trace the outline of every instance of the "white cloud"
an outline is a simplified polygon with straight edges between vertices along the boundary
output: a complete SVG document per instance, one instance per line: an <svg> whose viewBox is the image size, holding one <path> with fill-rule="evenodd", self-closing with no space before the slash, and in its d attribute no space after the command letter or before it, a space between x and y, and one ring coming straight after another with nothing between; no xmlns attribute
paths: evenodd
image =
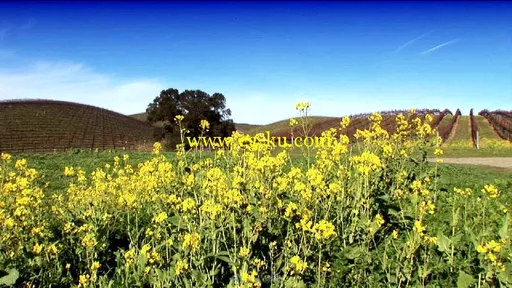
<svg viewBox="0 0 512 288"><path fill-rule="evenodd" d="M420 55L422 55L430 53L435 51L441 48L446 46L457 42L461 40L459 39L454 39L449 41L448 41L431 48L420 53Z"/></svg>
<svg viewBox="0 0 512 288"><path fill-rule="evenodd" d="M101 74L80 63L62 62L37 62L26 67L14 69L0 69L0 100L17 99L49 99L76 102L100 107L126 114L144 112L147 106L166 87L156 79L139 79L125 80L119 79L114 75Z"/></svg>
<svg viewBox="0 0 512 288"><path fill-rule="evenodd" d="M430 31L410 40L396 49L395 52L399 52L400 51L406 47L423 38L428 35L432 33L434 31Z"/></svg>
<svg viewBox="0 0 512 288"><path fill-rule="evenodd" d="M190 86L163 83L157 79L122 79L116 76L97 72L81 63L67 62L44 62L40 61L27 66L7 69L0 67L0 100L17 99L50 99L75 102L97 106L125 114L143 113L151 101L159 95L160 91L172 87L180 90L191 89ZM440 95L432 98L433 90L426 87L411 87L407 89L386 89L385 87L369 88L362 90L339 90L338 92L318 91L312 96L308 93L290 91L282 94L260 91L235 90L231 87L200 87L204 92L221 91L226 97L226 106L232 110L232 118L236 123L266 124L296 116L295 104L300 101L308 101L312 104L311 115L340 117L351 114L396 109L423 108L456 109L457 101Z"/></svg>

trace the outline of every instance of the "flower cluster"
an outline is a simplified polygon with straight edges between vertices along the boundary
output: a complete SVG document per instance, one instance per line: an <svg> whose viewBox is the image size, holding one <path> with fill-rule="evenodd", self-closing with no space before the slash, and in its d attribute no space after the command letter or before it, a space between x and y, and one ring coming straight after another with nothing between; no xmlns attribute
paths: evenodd
<svg viewBox="0 0 512 288"><path fill-rule="evenodd" d="M456 261L466 261L469 274L503 270L509 262L510 242L485 242L482 235L501 232L505 240L506 229L498 228L510 207L504 185L486 185L481 191L490 201L478 201L473 188L441 190L436 173L438 166L416 157L427 150L441 156L430 126L432 116L419 117L411 110L411 115L385 116L374 112L367 120L368 128L356 131L354 140L344 134L358 119L342 118L338 129L323 131L322 136L340 138L334 145L303 151L305 158L295 157L292 150L274 151L268 149L264 136L256 134L248 145L238 145L249 137L239 132L233 134L233 146L210 153L195 153L180 146L178 152L170 155L164 151L161 143L154 143L152 154L145 161L136 161L127 155L119 155L97 167L79 167L66 164L61 167L57 178L67 181L65 188L53 192L27 160L3 153L0 160L0 266L17 270L21 285L76 287L273 287L363 287L384 285L396 287L421 286L426 283L427 267L437 267L428 276L433 286L448 287L456 285L451 278ZM470 246L467 239L474 239L479 244L480 263L472 251L457 251ZM304 102L295 106L301 115L306 115L312 104ZM290 120L290 126L300 125L308 132L306 120L299 118ZM396 119L396 133L392 134L384 127ZM198 127L204 132L209 131L209 123L202 120ZM177 115L174 120L180 125L185 116Z"/></svg>

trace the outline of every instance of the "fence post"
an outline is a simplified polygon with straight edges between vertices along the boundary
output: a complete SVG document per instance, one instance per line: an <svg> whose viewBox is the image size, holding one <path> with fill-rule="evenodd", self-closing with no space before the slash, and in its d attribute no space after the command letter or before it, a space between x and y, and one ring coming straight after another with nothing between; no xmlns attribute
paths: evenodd
<svg viewBox="0 0 512 288"><path fill-rule="evenodd" d="M476 149L479 149L479 131L476 131L476 136L475 141L476 139L475 143L476 145Z"/></svg>

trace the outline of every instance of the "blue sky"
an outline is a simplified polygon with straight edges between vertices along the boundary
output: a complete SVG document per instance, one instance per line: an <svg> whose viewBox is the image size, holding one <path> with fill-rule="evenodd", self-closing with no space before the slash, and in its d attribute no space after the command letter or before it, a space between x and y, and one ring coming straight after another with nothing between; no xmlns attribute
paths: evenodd
<svg viewBox="0 0 512 288"><path fill-rule="evenodd" d="M464 115L471 109L512 109L512 2L385 2L249 2L204 2L77 3L13 3L0 2L0 100L16 98L45 98L72 101L98 106L127 114L142 112L163 88L200 89L211 94L217 92L223 93L236 122L263 124L295 116L295 103L304 100L312 102L312 115L338 116L380 110L418 108L461 109Z"/></svg>

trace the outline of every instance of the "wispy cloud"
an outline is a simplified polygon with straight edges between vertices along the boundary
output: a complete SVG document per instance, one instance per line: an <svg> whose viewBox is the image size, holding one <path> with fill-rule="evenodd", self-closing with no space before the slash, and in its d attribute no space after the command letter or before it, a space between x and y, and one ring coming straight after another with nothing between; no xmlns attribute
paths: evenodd
<svg viewBox="0 0 512 288"><path fill-rule="evenodd" d="M457 42L461 40L459 39L454 39L449 41L448 41L444 43L438 45L422 52L421 51L420 55L424 55L435 51L449 45Z"/></svg>
<svg viewBox="0 0 512 288"><path fill-rule="evenodd" d="M406 47L419 40L429 35L435 31L432 30L417 37L410 40L396 49L395 52L399 52L400 51Z"/></svg>
<svg viewBox="0 0 512 288"><path fill-rule="evenodd" d="M24 67L4 68L0 67L0 100L17 99L50 99L77 102L96 106L127 114L143 112L149 103L166 87L157 79L121 79L113 75L99 73L83 64L70 62L35 62Z"/></svg>
<svg viewBox="0 0 512 288"><path fill-rule="evenodd" d="M13 26L11 23L5 22L1 25L0 26L0 40L4 40L8 35L9 34L15 32L15 30L28 30L32 28L33 28L36 23L36 22L35 18L30 18L27 22L19 26Z"/></svg>

